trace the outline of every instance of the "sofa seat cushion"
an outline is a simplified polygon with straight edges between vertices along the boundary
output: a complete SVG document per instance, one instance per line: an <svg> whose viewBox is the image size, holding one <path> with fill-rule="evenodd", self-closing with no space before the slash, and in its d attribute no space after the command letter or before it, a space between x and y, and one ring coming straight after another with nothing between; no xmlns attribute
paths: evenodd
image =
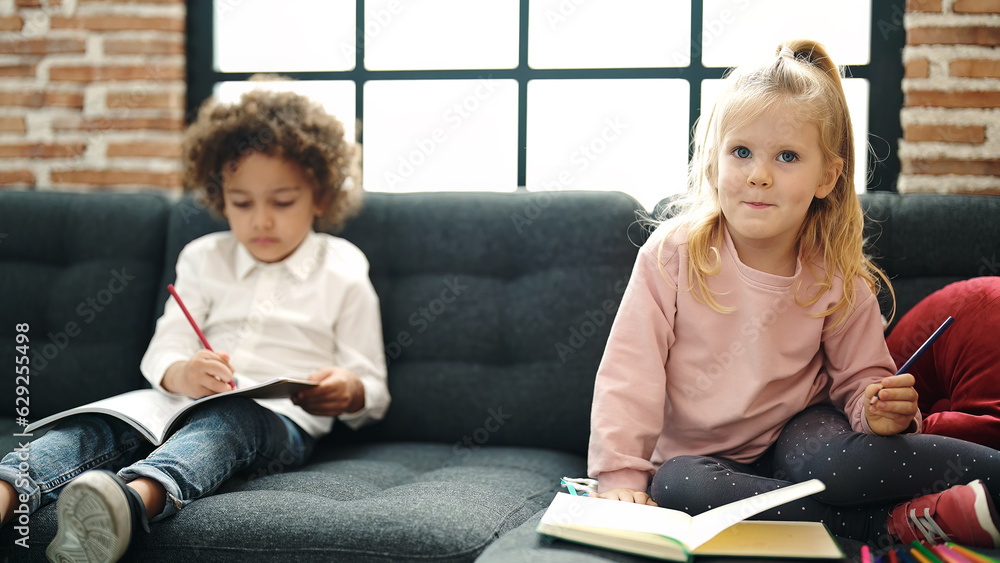
<svg viewBox="0 0 1000 563"><path fill-rule="evenodd" d="M584 475L585 459L579 455L542 449L482 445L474 450L449 444L386 443L320 448L313 461L300 470L269 475L255 474L230 479L216 494L193 502L175 517L152 525L152 534L139 534L126 555L127 561L319 561L473 561L495 538L515 528L547 505L559 486L558 475ZM55 505L50 505L31 516L32 553L42 562L45 543L55 534ZM8 540L9 528L0 537Z"/></svg>

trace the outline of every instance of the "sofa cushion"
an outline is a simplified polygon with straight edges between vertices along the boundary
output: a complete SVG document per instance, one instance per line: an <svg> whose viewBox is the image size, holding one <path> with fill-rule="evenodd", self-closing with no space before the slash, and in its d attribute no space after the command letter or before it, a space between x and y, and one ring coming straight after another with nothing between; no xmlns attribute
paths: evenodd
<svg viewBox="0 0 1000 563"><path fill-rule="evenodd" d="M869 192L860 197L866 213L866 235L869 252L890 277L896 294L896 320L929 294L955 281L978 276L1000 275L998 244L1000 240L1000 198L969 195L923 194L901 195L885 192ZM888 307L883 306L883 312L888 313Z"/></svg>
<svg viewBox="0 0 1000 563"><path fill-rule="evenodd" d="M229 480L218 493L191 504L174 517L153 525L153 534L139 533L123 560L145 562L191 560L222 562L269 561L392 561L419 560L429 562L472 561L499 536L512 529L549 503L559 483L553 475L582 474L586 467L582 456L539 449L488 447L471 452L457 451L448 444L385 443L321 449L316 459L304 469L287 473L249 475ZM31 515L31 549L23 552L27 560L44 561L44 545L56 533L55 506L50 505ZM10 529L4 529L0 541L12 541Z"/></svg>
<svg viewBox="0 0 1000 563"><path fill-rule="evenodd" d="M140 387L144 383L137 366L153 331L153 303L162 275L166 224L170 203L163 195L144 194L38 192L0 191L0 283L5 295L0 301L0 316L6 325L0 336L0 361L12 367L15 361L15 324L28 324L30 367L30 419L34 420L74 406ZM5 377L0 385L0 395L14 397L15 377ZM5 416L14 416L15 401L10 400L0 407ZM0 442L8 452L9 441Z"/></svg>
<svg viewBox="0 0 1000 563"><path fill-rule="evenodd" d="M345 439L392 441L415 440L478 447L483 444L558 448L584 454L589 436L589 414L594 378L614 315L644 233L634 222L638 204L629 195L613 192L474 193L366 194L364 210L339 234L359 246L371 263L371 279L380 299L392 402L386 420L357 432L336 432ZM227 226L188 197L175 208L171 221L164 286L174 280L172 266L181 248L192 239ZM158 301L160 309L168 294L163 290Z"/></svg>

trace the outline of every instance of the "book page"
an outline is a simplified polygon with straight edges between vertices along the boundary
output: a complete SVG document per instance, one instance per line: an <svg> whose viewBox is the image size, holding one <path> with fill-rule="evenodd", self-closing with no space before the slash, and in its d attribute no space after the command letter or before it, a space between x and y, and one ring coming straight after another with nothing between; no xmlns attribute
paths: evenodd
<svg viewBox="0 0 1000 563"><path fill-rule="evenodd" d="M234 390L207 396L197 400L178 395L172 395L152 389L135 390L64 411L35 422L25 428L26 433L39 429L65 417L77 414L90 413L107 414L128 422L145 436L153 445L158 445L173 431L189 408L202 403L222 397L234 395L255 399L282 398L287 397L294 393L317 385L316 382L285 378L277 378L258 384L250 385Z"/></svg>
<svg viewBox="0 0 1000 563"><path fill-rule="evenodd" d="M551 528L540 522L536 531L561 539L585 545L590 545L627 553L636 554L648 557L676 561L686 561L690 559L689 554L684 545L677 540L658 534L615 529L568 525L555 526Z"/></svg>
<svg viewBox="0 0 1000 563"><path fill-rule="evenodd" d="M839 559L845 556L825 525L819 522L781 521L759 521L740 522L716 535L693 551L692 555L735 556L757 556L797 558L822 558Z"/></svg>
<svg viewBox="0 0 1000 563"><path fill-rule="evenodd" d="M696 548L729 527L750 517L766 510L821 491L825 489L825 485L817 479L812 479L738 501L710 510L693 517L692 531L688 545L692 549Z"/></svg>
<svg viewBox="0 0 1000 563"><path fill-rule="evenodd" d="M176 412L193 403L192 399L185 397L165 394L152 389L143 389L129 392L104 399L46 417L28 426L25 431L33 431L70 415L86 413L97 413L110 415L129 422L149 440L155 444L159 444L162 432L167 423Z"/></svg>
<svg viewBox="0 0 1000 563"><path fill-rule="evenodd" d="M684 542L684 538L690 534L692 518L683 512L652 506L614 500L571 495L566 493L557 493L549 508L543 516L541 523L549 525L566 525L616 529L657 534L675 538Z"/></svg>

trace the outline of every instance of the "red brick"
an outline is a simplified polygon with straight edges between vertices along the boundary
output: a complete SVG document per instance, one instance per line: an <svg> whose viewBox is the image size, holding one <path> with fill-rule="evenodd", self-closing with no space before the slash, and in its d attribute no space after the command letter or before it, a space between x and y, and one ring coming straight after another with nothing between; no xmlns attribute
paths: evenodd
<svg viewBox="0 0 1000 563"><path fill-rule="evenodd" d="M926 124L914 124L905 127L904 140L914 142L940 142L981 144L985 142L985 126L981 125L961 126L937 124L932 125Z"/></svg>
<svg viewBox="0 0 1000 563"><path fill-rule="evenodd" d="M956 0L953 9L953 13L988 14L996 14L1000 13L1000 0Z"/></svg>
<svg viewBox="0 0 1000 563"><path fill-rule="evenodd" d="M108 118L104 119L88 119L70 118L55 120L52 124L53 130L58 132L67 131L110 131L133 130L182 131L185 126L183 115L175 118L167 117Z"/></svg>
<svg viewBox="0 0 1000 563"><path fill-rule="evenodd" d="M0 132L9 133L26 133L26 125L25 118L12 116L0 116Z"/></svg>
<svg viewBox="0 0 1000 563"><path fill-rule="evenodd" d="M1000 108L1000 91L948 91L914 90L905 93L904 107L935 107L958 108Z"/></svg>
<svg viewBox="0 0 1000 563"><path fill-rule="evenodd" d="M951 193L965 195L1000 195L1000 188L984 188L986 189L976 190L961 189L948 192Z"/></svg>
<svg viewBox="0 0 1000 563"><path fill-rule="evenodd" d="M950 45L966 44L970 45L993 46L1000 45L1000 27L918 27L909 29L907 35L909 45L925 45L929 44Z"/></svg>
<svg viewBox="0 0 1000 563"><path fill-rule="evenodd" d="M1000 161L994 160L971 160L949 159L908 159L901 162L902 173L907 174L932 175L961 175L984 176L1000 176Z"/></svg>
<svg viewBox="0 0 1000 563"><path fill-rule="evenodd" d="M160 81L171 80L182 80L186 77L183 65L153 63L145 65L121 66L66 66L50 68L49 77L51 81L87 82L102 81L121 81L144 80Z"/></svg>
<svg viewBox="0 0 1000 563"><path fill-rule="evenodd" d="M975 78L996 78L1000 77L1000 60L980 59L981 60L966 59L952 60L949 66L949 74L954 77Z"/></svg>
<svg viewBox="0 0 1000 563"><path fill-rule="evenodd" d="M908 13L917 12L933 12L940 13L942 10L942 0L906 0L906 10Z"/></svg>
<svg viewBox="0 0 1000 563"><path fill-rule="evenodd" d="M37 65L33 64L20 64L18 65L6 65L0 66L0 77L15 77L19 78L34 77L36 76L36 69Z"/></svg>
<svg viewBox="0 0 1000 563"><path fill-rule="evenodd" d="M138 157L161 158L180 159L182 155L182 145L180 139L176 142L146 142L124 143L112 143L108 145L106 156L110 158L115 157Z"/></svg>
<svg viewBox="0 0 1000 563"><path fill-rule="evenodd" d="M147 92L143 89L138 89L134 92L108 92L106 100L106 106L111 109L129 108L134 109L184 109L185 99L183 93L161 92Z"/></svg>
<svg viewBox="0 0 1000 563"><path fill-rule="evenodd" d="M154 172L139 170L70 170L52 171L51 180L54 185L82 185L100 187L124 186L129 187L149 187L174 188L181 187L181 176L179 172Z"/></svg>
<svg viewBox="0 0 1000 563"><path fill-rule="evenodd" d="M929 61L926 59L916 59L908 61L905 65L904 78L925 78L929 77Z"/></svg>
<svg viewBox="0 0 1000 563"><path fill-rule="evenodd" d="M11 185L24 184L32 186L35 185L35 175L29 170L0 170L0 185Z"/></svg>
<svg viewBox="0 0 1000 563"><path fill-rule="evenodd" d="M54 30L67 29L79 29L98 32L111 31L160 31L183 32L185 28L185 22L183 17L144 17L128 15L103 15L99 16L85 16L73 17L53 16L50 20L50 28Z"/></svg>
<svg viewBox="0 0 1000 563"><path fill-rule="evenodd" d="M37 108L48 107L61 107L79 109L83 109L84 99L83 94L79 92L45 91L34 91L22 90L20 91L0 91L0 106Z"/></svg>
<svg viewBox="0 0 1000 563"><path fill-rule="evenodd" d="M23 27L23 19L19 16L11 16L9 17L0 17L0 31L20 31Z"/></svg>
<svg viewBox="0 0 1000 563"><path fill-rule="evenodd" d="M61 158L76 157L82 155L86 150L86 144L82 143L58 144L21 143L6 145L0 144L0 158Z"/></svg>
<svg viewBox="0 0 1000 563"><path fill-rule="evenodd" d="M29 55L42 55L60 53L85 53L86 49L86 42L81 39L15 39L0 42L0 54Z"/></svg>
<svg viewBox="0 0 1000 563"><path fill-rule="evenodd" d="M185 54L185 45L183 39L171 40L167 39L138 41L134 40L118 40L106 39L103 45L103 52L107 55L181 55Z"/></svg>

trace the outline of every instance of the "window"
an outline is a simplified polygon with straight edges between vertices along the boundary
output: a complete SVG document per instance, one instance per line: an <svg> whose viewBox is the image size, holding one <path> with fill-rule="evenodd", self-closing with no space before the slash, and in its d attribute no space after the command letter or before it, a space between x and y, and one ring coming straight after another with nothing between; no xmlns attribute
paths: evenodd
<svg viewBox="0 0 1000 563"><path fill-rule="evenodd" d="M213 4L188 1L188 115L214 92L231 99L248 86L246 79L255 72L281 73L296 80L288 86L316 98L344 122L350 136L360 131L364 153L364 186L369 191L618 189L632 194L648 209L665 196L684 190L691 129L702 105L710 102L725 70L754 56L766 56L789 31L824 42L839 65L849 65L845 84L857 136L859 189L894 189L899 167L895 152L899 129L903 0L846 0L835 5L767 0L493 0L484 3L465 0L287 0L279 6L266 0L216 0Z"/></svg>

